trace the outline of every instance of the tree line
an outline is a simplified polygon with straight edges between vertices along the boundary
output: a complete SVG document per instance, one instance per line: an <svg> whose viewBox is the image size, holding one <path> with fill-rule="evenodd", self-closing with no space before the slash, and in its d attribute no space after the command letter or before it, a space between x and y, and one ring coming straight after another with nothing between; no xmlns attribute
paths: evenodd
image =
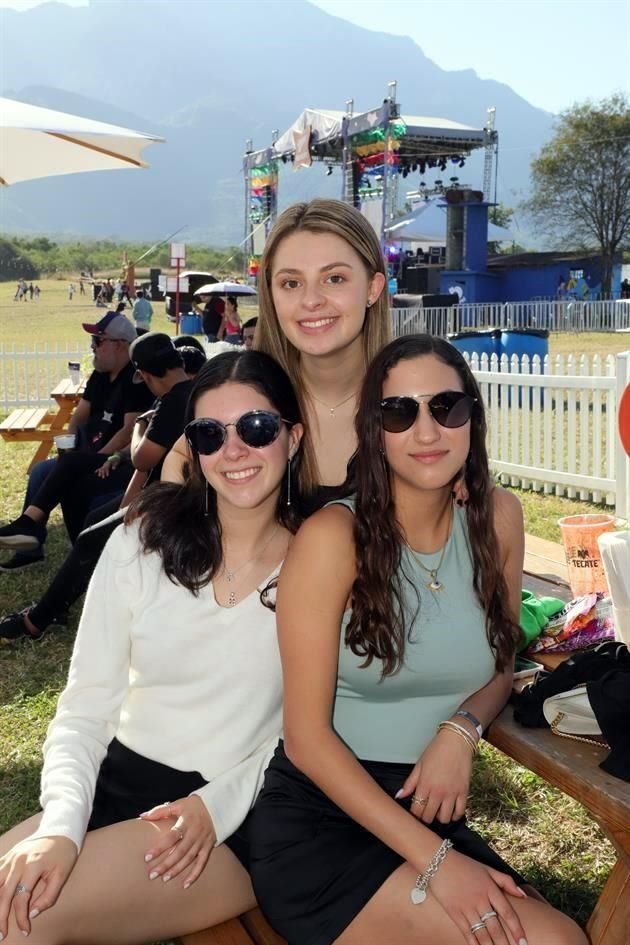
<svg viewBox="0 0 630 945"><path fill-rule="evenodd" d="M138 264L141 268L157 267L164 270L169 269L169 244L155 246L150 243L105 240L55 241L45 236L29 237L0 236L0 280L7 281L21 278L28 279L64 277L84 272L96 274L115 273L122 269L123 253L127 253L130 263L142 259ZM243 252L237 248L217 249L204 246L187 245L187 268L213 272L242 272L244 263Z"/></svg>

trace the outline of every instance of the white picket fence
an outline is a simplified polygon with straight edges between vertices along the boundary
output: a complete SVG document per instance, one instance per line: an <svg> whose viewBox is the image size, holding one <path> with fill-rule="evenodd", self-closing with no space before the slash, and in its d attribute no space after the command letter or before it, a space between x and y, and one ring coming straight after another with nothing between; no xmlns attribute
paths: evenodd
<svg viewBox="0 0 630 945"><path fill-rule="evenodd" d="M87 369L91 368L89 339L86 343L36 343L34 347L27 347L22 344L0 344L0 411L7 412L17 407L50 407L53 403L49 393L61 379L68 376L68 361L81 361Z"/></svg>
<svg viewBox="0 0 630 945"><path fill-rule="evenodd" d="M544 358L502 358L474 355L468 359L480 385L487 409L489 433L488 448L493 469L503 480L515 486L551 494L604 503L615 508L619 516L630 519L630 463L621 445L617 431L617 406L624 389L630 382L630 355L630 351L618 355ZM18 345L0 345L0 411L7 412L19 406L50 406L50 390L67 374L67 361L80 359L87 369L91 361L86 344L39 345L30 350ZM418 310L424 321L412 329L441 334L430 310Z"/></svg>
<svg viewBox="0 0 630 945"><path fill-rule="evenodd" d="M621 445L617 429L617 406L624 389L630 381L630 351L618 355L540 358L496 356L465 355L480 385L488 417L488 449L492 467L502 480L518 487L615 506L619 516L627 518L630 512L630 462Z"/></svg>

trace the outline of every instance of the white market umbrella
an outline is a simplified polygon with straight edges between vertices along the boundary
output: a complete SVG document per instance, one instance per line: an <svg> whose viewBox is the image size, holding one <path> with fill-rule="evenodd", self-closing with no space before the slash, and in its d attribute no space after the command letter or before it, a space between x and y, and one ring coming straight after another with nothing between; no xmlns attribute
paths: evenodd
<svg viewBox="0 0 630 945"><path fill-rule="evenodd" d="M256 294L256 290L252 287L241 283L223 282L205 284L194 292L194 296L209 295L249 296Z"/></svg>
<svg viewBox="0 0 630 945"><path fill-rule="evenodd" d="M143 134L129 129L5 98L0 98L0 184L9 185L28 180L88 171L109 170L148 166L142 159L142 151L150 144L165 140L156 136Z"/></svg>

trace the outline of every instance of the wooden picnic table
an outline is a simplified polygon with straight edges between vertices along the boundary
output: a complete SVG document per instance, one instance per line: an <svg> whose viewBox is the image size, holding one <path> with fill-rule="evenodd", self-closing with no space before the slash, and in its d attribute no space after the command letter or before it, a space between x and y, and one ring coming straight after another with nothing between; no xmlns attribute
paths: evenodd
<svg viewBox="0 0 630 945"><path fill-rule="evenodd" d="M554 735L550 730L525 728L514 721L512 707L508 705L490 727L485 736L489 743L583 805L611 842L617 855L617 860L587 924L587 930L593 945L630 945L630 784L603 771L598 765L606 757L607 749ZM567 601L571 598L562 546L528 536L523 581L524 587L539 595L559 597ZM545 656L537 653L535 659L553 669L565 656Z"/></svg>
<svg viewBox="0 0 630 945"><path fill-rule="evenodd" d="M485 736L489 743L554 786L581 803L600 826L615 848L617 860L587 925L592 945L630 945L630 784L607 774L598 767L608 750L557 736L546 729L527 729L514 722L512 706L508 705L490 727ZM523 586L541 596L552 596L567 600L571 598L563 549L559 544L527 536L523 580ZM270 928L259 910L255 909L241 917L178 939L179 945L286 945L285 941ZM566 656L540 656L535 658L552 669Z"/></svg>
<svg viewBox="0 0 630 945"><path fill-rule="evenodd" d="M21 442L30 441L40 443L28 467L29 473L35 464L47 458L52 448L54 437L66 432L73 411L80 399L85 386L84 380L76 384L71 379L64 379L57 384L51 392L51 396L57 404L57 410L48 410L44 408L23 408L15 410L0 424L0 435L9 442Z"/></svg>

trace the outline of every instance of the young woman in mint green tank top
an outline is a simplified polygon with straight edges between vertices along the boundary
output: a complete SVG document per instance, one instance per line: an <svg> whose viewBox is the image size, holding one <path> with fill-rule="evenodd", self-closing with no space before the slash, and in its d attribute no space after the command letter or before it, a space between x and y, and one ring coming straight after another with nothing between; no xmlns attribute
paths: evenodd
<svg viewBox="0 0 630 945"><path fill-rule="evenodd" d="M464 817L475 750L481 732L504 707L511 689L514 653L517 642L524 541L521 507L514 495L493 487L488 466L485 416L479 388L463 357L447 342L424 335L398 339L381 351L368 368L357 411L356 493L353 500L329 505L306 521L292 544L278 584L277 619L285 688L284 739L272 760L254 810L251 873L258 901L274 927L293 945L551 945L587 945L584 935L572 921L522 889L526 882L466 825ZM463 469L469 500L465 511L454 506L452 490Z"/></svg>

